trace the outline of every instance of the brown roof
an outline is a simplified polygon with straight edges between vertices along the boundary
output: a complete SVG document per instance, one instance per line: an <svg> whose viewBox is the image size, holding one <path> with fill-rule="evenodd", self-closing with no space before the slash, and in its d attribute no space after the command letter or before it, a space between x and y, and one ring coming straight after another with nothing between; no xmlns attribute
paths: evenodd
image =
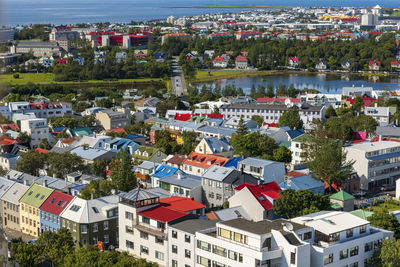
<svg viewBox="0 0 400 267"><path fill-rule="evenodd" d="M182 156L178 154L175 155L166 162L173 164L182 165L186 157L182 155Z"/></svg>

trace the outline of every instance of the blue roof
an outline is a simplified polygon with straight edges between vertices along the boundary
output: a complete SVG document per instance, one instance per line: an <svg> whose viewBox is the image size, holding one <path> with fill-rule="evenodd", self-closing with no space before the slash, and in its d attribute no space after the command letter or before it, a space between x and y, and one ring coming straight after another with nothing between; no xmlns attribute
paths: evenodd
<svg viewBox="0 0 400 267"><path fill-rule="evenodd" d="M62 126L58 126L60 127L52 127L54 133L55 132L62 132L62 131L67 129L69 128Z"/></svg>
<svg viewBox="0 0 400 267"><path fill-rule="evenodd" d="M302 135L305 133L303 129L298 129L294 130L290 130L286 131L290 138L293 139Z"/></svg>
<svg viewBox="0 0 400 267"><path fill-rule="evenodd" d="M174 174L178 171L181 171L178 168L162 164L163 165L160 165L152 176L158 178L163 178Z"/></svg>
<svg viewBox="0 0 400 267"><path fill-rule="evenodd" d="M87 184L83 184L81 185L77 185L69 187L71 188L71 190L81 191L79 190L81 190L87 186Z"/></svg>
<svg viewBox="0 0 400 267"><path fill-rule="evenodd" d="M283 190L288 189L294 189L295 191L303 189L307 190L319 188L324 187L324 183L313 178L312 179L312 175L308 174L310 175L305 175L291 178L285 181L279 185Z"/></svg>
<svg viewBox="0 0 400 267"><path fill-rule="evenodd" d="M127 136L129 139L144 138L146 138L144 136L133 134L127 134Z"/></svg>
<svg viewBox="0 0 400 267"><path fill-rule="evenodd" d="M233 167L237 169L238 165L238 162L242 160L243 159L238 157L234 157L228 161L224 166L225 167Z"/></svg>
<svg viewBox="0 0 400 267"><path fill-rule="evenodd" d="M233 151L233 147L229 141L225 136L220 137L222 138L214 137L206 137L204 138L206 142L209 146L213 153L220 153L224 152Z"/></svg>

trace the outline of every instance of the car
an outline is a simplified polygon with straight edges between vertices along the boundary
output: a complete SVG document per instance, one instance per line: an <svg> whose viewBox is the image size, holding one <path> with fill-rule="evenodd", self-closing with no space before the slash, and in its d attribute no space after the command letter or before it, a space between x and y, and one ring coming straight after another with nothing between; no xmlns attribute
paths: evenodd
<svg viewBox="0 0 400 267"><path fill-rule="evenodd" d="M390 191L395 190L395 186L389 184L385 184L381 186L381 191Z"/></svg>

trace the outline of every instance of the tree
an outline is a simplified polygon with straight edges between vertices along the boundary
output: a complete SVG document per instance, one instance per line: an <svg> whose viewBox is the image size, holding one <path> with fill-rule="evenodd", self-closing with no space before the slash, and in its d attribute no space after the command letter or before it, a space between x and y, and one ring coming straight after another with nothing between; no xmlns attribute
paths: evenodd
<svg viewBox="0 0 400 267"><path fill-rule="evenodd" d="M58 177L65 178L68 173L70 173L78 171L82 171L85 167L83 160L83 159L75 154L69 153L70 152L58 153L51 152L47 154L48 174L50 175L54 174Z"/></svg>
<svg viewBox="0 0 400 267"><path fill-rule="evenodd" d="M316 135L311 137L311 141L306 143L306 151L307 165L311 172L314 178L327 183L331 187L332 183L340 183L347 179L353 168L354 161L347 161L346 157L347 153L343 150L342 143L328 138Z"/></svg>
<svg viewBox="0 0 400 267"><path fill-rule="evenodd" d="M111 166L111 180L115 188L120 191L127 192L133 189L137 186L137 181L135 176L133 172L133 165L131 157L128 152L124 150L120 150L117 154L115 160L112 161Z"/></svg>
<svg viewBox="0 0 400 267"><path fill-rule="evenodd" d="M92 180L86 187L80 190L79 195L80 198L88 200L94 198L99 198L105 196L111 195L113 189L116 189L116 186L109 180Z"/></svg>
<svg viewBox="0 0 400 267"><path fill-rule="evenodd" d="M30 174L34 176L39 176L39 171L40 169L44 169L47 159L47 155L33 150L21 154L21 160L18 161L16 167L17 170L26 173Z"/></svg>
<svg viewBox="0 0 400 267"><path fill-rule="evenodd" d="M325 116L326 118L335 117L337 116L335 109L334 110L333 106L329 106L326 110L325 112Z"/></svg>
<svg viewBox="0 0 400 267"><path fill-rule="evenodd" d="M67 134L66 129L64 129L64 130L57 134L54 139L54 144L56 144L59 139L63 139L71 137Z"/></svg>
<svg viewBox="0 0 400 267"><path fill-rule="evenodd" d="M300 190L296 191L292 189L287 189L279 192L280 197L274 201L274 211L277 215L284 216L287 218L291 218L306 215L315 212L323 210L329 210L331 204L329 198L325 197L320 194L315 194L308 190Z"/></svg>
<svg viewBox="0 0 400 267"><path fill-rule="evenodd" d="M41 250L40 252L37 247L31 244L27 244L21 241L19 242L12 242L10 249L12 256L18 264L22 267L26 267L39 266L39 264L38 259L41 254Z"/></svg>
<svg viewBox="0 0 400 267"><path fill-rule="evenodd" d="M90 166L90 167L92 174L106 178L106 173L105 171L109 163L106 159L101 159L94 161Z"/></svg>
<svg viewBox="0 0 400 267"><path fill-rule="evenodd" d="M375 227L380 228L391 231L393 231L396 238L400 238L400 224L395 216L387 211L388 210L382 210L380 211L375 212L367 219L370 221L371 225Z"/></svg>
<svg viewBox="0 0 400 267"><path fill-rule="evenodd" d="M17 137L17 139L21 141L21 143L30 143L31 141L31 136L26 132L20 132Z"/></svg>
<svg viewBox="0 0 400 267"><path fill-rule="evenodd" d="M197 141L197 136L196 132L183 131L185 132L182 133L183 142L182 149L181 147L180 154L186 155L193 151L198 142Z"/></svg>
<svg viewBox="0 0 400 267"><path fill-rule="evenodd" d="M164 130L156 132L155 137L156 147L161 149L161 150L167 154L173 153L172 152L172 147L171 142L172 144L173 140L170 133L168 131Z"/></svg>
<svg viewBox="0 0 400 267"><path fill-rule="evenodd" d="M267 86L266 96L270 98L274 97L275 95L274 88L273 84L269 83Z"/></svg>
<svg viewBox="0 0 400 267"><path fill-rule="evenodd" d="M264 121L262 117L258 115L254 115L250 118L253 120L257 122L259 127L261 127L263 125L263 121Z"/></svg>
<svg viewBox="0 0 400 267"><path fill-rule="evenodd" d="M240 116L236 133L238 135L244 135L248 133L248 130L246 126L244 121L243 116Z"/></svg>
<svg viewBox="0 0 400 267"><path fill-rule="evenodd" d="M41 139L39 146L39 148L49 150L51 148L47 138L42 138L44 139Z"/></svg>
<svg viewBox="0 0 400 267"><path fill-rule="evenodd" d="M260 157L268 159L273 159L273 154L274 150L278 148L277 143L276 145L275 140L266 135L262 135L258 132L255 132L244 135L241 135L236 133L232 135L231 142L234 149L235 153L240 155L243 157L249 157L251 156L256 157Z"/></svg>
<svg viewBox="0 0 400 267"><path fill-rule="evenodd" d="M376 250L375 249L374 255L372 259L372 262L367 266L382 267L395 267L400 266L400 239L395 239L391 240L387 239L385 240L384 240L381 247Z"/></svg>
<svg viewBox="0 0 400 267"><path fill-rule="evenodd" d="M291 129L299 129L303 128L303 122L300 117L299 113L297 109L291 109L287 111L286 111L281 115L279 119L278 126L282 127L283 126L287 126Z"/></svg>
<svg viewBox="0 0 400 267"><path fill-rule="evenodd" d="M280 147L274 150L273 151L273 157L275 161L281 162L290 163L292 159L292 155L291 151L287 148L283 146L280 146Z"/></svg>

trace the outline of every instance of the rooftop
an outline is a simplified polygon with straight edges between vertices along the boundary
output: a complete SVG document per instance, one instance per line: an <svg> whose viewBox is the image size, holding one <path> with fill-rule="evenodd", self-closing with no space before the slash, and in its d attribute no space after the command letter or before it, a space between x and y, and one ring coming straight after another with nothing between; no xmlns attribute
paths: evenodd
<svg viewBox="0 0 400 267"><path fill-rule="evenodd" d="M155 220L167 223L188 215L188 213L171 209L167 207L161 206L157 206L157 207L146 210L138 213L140 215L151 218Z"/></svg>
<svg viewBox="0 0 400 267"><path fill-rule="evenodd" d="M196 231L202 230L215 227L217 221L213 220L195 219L188 219L181 222L175 223L170 226L171 227L180 230L184 232L187 232L191 234L195 234Z"/></svg>

